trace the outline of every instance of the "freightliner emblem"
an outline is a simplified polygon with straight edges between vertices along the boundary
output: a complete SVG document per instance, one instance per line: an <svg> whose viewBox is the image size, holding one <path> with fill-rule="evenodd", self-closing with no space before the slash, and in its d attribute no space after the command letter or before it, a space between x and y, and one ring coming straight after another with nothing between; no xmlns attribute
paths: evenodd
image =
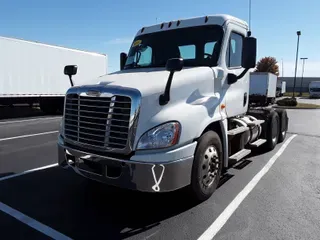
<svg viewBox="0 0 320 240"><path fill-rule="evenodd" d="M93 96L98 97L102 94L101 93L100 91L93 90L89 90L86 94L89 96Z"/></svg>

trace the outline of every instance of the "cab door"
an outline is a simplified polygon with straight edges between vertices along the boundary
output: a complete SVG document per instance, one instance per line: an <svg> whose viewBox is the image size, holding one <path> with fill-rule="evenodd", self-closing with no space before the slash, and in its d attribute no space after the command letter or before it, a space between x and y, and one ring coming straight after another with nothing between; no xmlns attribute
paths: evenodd
<svg viewBox="0 0 320 240"><path fill-rule="evenodd" d="M227 28L228 30L226 34L227 42L225 48L225 57L226 73L226 77L224 82L225 98L225 110L228 118L230 117L242 114L246 112L248 107L249 91L249 72L243 77L236 82L232 84L228 84L228 73L231 73L237 76L241 74L244 69L241 65L242 59L242 52L243 40L246 35L246 29L237 25L233 23L229 23Z"/></svg>

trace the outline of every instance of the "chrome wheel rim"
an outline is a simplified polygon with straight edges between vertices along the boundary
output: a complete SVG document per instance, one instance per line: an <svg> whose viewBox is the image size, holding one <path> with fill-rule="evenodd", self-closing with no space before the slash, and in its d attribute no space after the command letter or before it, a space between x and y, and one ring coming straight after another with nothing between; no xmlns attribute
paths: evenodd
<svg viewBox="0 0 320 240"><path fill-rule="evenodd" d="M219 158L217 150L214 146L210 145L206 150L203 156L201 168L201 176L200 181L203 187L203 188L207 188L211 186L215 179L218 173L219 165Z"/></svg>

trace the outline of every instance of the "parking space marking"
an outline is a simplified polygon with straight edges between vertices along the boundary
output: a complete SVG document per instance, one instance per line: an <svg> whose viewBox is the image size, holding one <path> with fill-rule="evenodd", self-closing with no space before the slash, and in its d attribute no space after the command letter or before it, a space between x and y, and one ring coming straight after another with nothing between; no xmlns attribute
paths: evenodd
<svg viewBox="0 0 320 240"><path fill-rule="evenodd" d="M24 138L36 136L45 135L50 134L57 133L60 131L51 131L47 132L44 132L40 133L32 134L17 136L13 137L5 138L0 139L0 143L2 141L6 141L11 140Z"/></svg>
<svg viewBox="0 0 320 240"><path fill-rule="evenodd" d="M33 169L28 170L23 172L14 174L0 178L0 181L2 181L12 178L24 175L30 173L37 171L58 166L58 163L53 164L49 165L48 165L41 167Z"/></svg>
<svg viewBox="0 0 320 240"><path fill-rule="evenodd" d="M3 124L19 123L26 122L41 120L50 120L59 119L62 117L49 117L47 118L35 118L23 120L7 121L0 121L0 125Z"/></svg>
<svg viewBox="0 0 320 240"><path fill-rule="evenodd" d="M23 223L40 232L54 239L58 239L67 240L71 239L63 234L43 224L16 210L1 202L0 203L0 211L4 212L18 220Z"/></svg>
<svg viewBox="0 0 320 240"><path fill-rule="evenodd" d="M219 216L209 227L198 239L199 240L210 240L214 238L214 237L220 230L235 211L246 197L253 189L261 179L270 169L275 162L281 154L282 154L289 144L297 135L295 134L290 137L272 157L267 163L253 178L245 187L233 200L224 210Z"/></svg>

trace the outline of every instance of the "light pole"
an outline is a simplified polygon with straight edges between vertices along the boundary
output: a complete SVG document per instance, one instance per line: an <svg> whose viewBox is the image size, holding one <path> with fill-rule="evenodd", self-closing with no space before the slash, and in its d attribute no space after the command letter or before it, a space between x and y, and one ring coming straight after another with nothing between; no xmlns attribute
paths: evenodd
<svg viewBox="0 0 320 240"><path fill-rule="evenodd" d="M294 99L295 95L295 91L296 81L297 65L298 58L299 44L299 40L301 33L301 31L297 31L297 37L298 35L297 44L296 58L295 69L294 83L293 90L293 94L292 96Z"/></svg>
<svg viewBox="0 0 320 240"><path fill-rule="evenodd" d="M299 58L303 61L302 68L302 75L301 79L300 92L300 96L302 96L302 90L303 76L304 72L305 60L309 59L305 57L303 58Z"/></svg>

